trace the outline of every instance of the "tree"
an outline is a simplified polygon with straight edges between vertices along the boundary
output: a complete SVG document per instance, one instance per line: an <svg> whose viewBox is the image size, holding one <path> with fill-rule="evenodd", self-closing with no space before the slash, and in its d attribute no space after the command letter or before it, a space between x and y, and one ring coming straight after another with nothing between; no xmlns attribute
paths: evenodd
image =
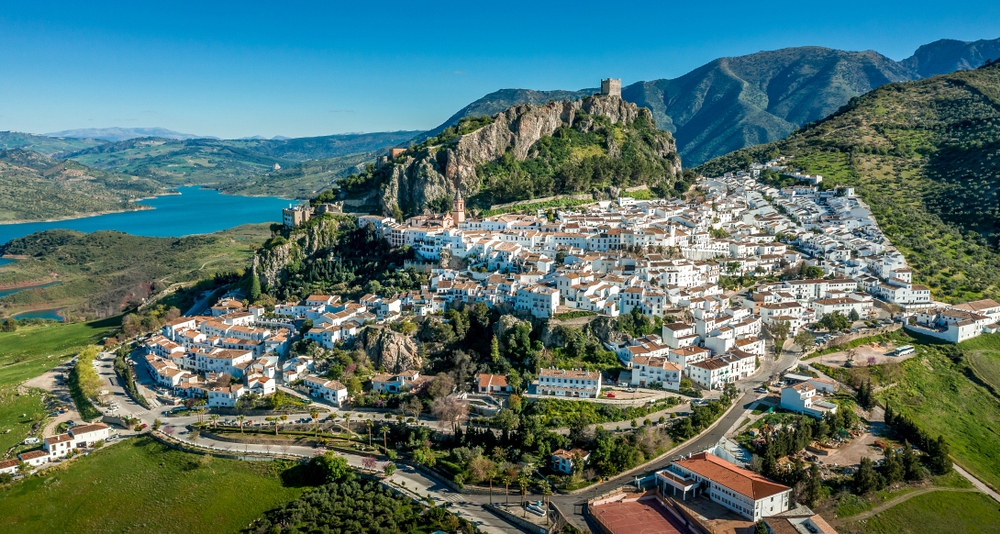
<svg viewBox="0 0 1000 534"><path fill-rule="evenodd" d="M948 473L951 468L951 462L949 456L949 447L941 434L936 440L928 440L928 467L934 474L941 475Z"/></svg>
<svg viewBox="0 0 1000 534"><path fill-rule="evenodd" d="M853 485L855 493L861 495L865 495L881 488L883 484L881 476L875 469L872 460L866 457L861 459L858 471L854 474Z"/></svg>
<svg viewBox="0 0 1000 534"><path fill-rule="evenodd" d="M787 339L790 332L790 325L788 321L779 321L771 324L765 330L774 342L775 358L780 357L784 344Z"/></svg>
<svg viewBox="0 0 1000 534"><path fill-rule="evenodd" d="M310 462L316 472L321 483L327 483L339 481L348 475L350 471L346 457L340 455L332 451L323 454L315 457Z"/></svg>
<svg viewBox="0 0 1000 534"><path fill-rule="evenodd" d="M427 387L428 395L433 399L439 399L451 394L455 386L455 382L451 375L443 372L435 376L435 377Z"/></svg>
<svg viewBox="0 0 1000 534"><path fill-rule="evenodd" d="M765 520L758 520L754 526L754 534L769 534L769 531L764 521Z"/></svg>
<svg viewBox="0 0 1000 534"><path fill-rule="evenodd" d="M895 451L894 447L890 445L885 450L885 458L882 468L882 472L887 484L891 485L904 480L906 472L905 466L901 457Z"/></svg>
<svg viewBox="0 0 1000 534"><path fill-rule="evenodd" d="M244 432L244 423L246 419L246 415L240 414L236 416L237 421L238 421L241 433L242 435Z"/></svg>
<svg viewBox="0 0 1000 534"><path fill-rule="evenodd" d="M908 442L904 441L903 445L904 449L901 456L902 461L904 468L904 478L908 481L915 481L923 479L923 469L920 463L919 457L915 453L912 447Z"/></svg>
<svg viewBox="0 0 1000 534"><path fill-rule="evenodd" d="M815 341L814 337L804 330L797 333L793 339L793 342L801 348L803 352L807 351L815 345Z"/></svg>
<svg viewBox="0 0 1000 534"><path fill-rule="evenodd" d="M860 316L856 309L852 308L851 312L850 312L848 317L852 323L857 321L860 320Z"/></svg>
<svg viewBox="0 0 1000 534"><path fill-rule="evenodd" d="M495 467L494 463L492 460L485 456L480 455L470 460L468 467L468 471L473 480L477 482L485 481Z"/></svg>
<svg viewBox="0 0 1000 534"><path fill-rule="evenodd" d="M355 375L348 379L345 385L348 391L349 395L353 398L357 396L361 393L363 389L362 384L360 378L356 375Z"/></svg>
<svg viewBox="0 0 1000 534"><path fill-rule="evenodd" d="M423 403L416 396L411 396L403 405L403 412L418 421L420 413L423 411Z"/></svg>
<svg viewBox="0 0 1000 534"><path fill-rule="evenodd" d="M814 507L821 495L822 485L822 476L818 464L813 463L810 468L806 489L806 502L810 507Z"/></svg>
<svg viewBox="0 0 1000 534"><path fill-rule="evenodd" d="M453 396L436 399L431 407L431 414L442 422L447 422L451 424L453 428L457 429L460 424L468 415L468 403Z"/></svg>
<svg viewBox="0 0 1000 534"><path fill-rule="evenodd" d="M4 318L0 323L0 332L13 332L17 330L19 324L17 320L10 318Z"/></svg>
<svg viewBox="0 0 1000 534"><path fill-rule="evenodd" d="M318 424L319 410L314 407L309 410L310 417L312 418L314 425L314 436L318 436Z"/></svg>
<svg viewBox="0 0 1000 534"><path fill-rule="evenodd" d="M250 303L255 303L261 298L261 288L260 281L254 269L251 272L247 296Z"/></svg>
<svg viewBox="0 0 1000 534"><path fill-rule="evenodd" d="M391 477L396 470L396 465L392 462L387 462L383 467L383 472L386 477Z"/></svg>

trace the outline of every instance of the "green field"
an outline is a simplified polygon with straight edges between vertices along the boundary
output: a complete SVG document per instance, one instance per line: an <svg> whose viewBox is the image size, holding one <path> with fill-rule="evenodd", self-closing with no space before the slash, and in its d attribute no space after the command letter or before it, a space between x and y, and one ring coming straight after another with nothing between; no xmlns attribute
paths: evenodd
<svg viewBox="0 0 1000 534"><path fill-rule="evenodd" d="M992 387L995 393L1000 392L1000 335L984 335L965 342L961 345L965 351L967 361L977 376L987 384Z"/></svg>
<svg viewBox="0 0 1000 534"><path fill-rule="evenodd" d="M93 532L180 533L184 534L238 532L266 511L297 498L301 493L300 489L283 486L278 471L281 466L270 462L244 462L232 460L212 459L206 462L202 456L174 451L148 439L132 439L106 448L72 463L68 469L58 469L0 490L0 512L6 532Z"/></svg>
<svg viewBox="0 0 1000 534"><path fill-rule="evenodd" d="M20 443L29 436L32 425L38 417L40 419L45 417L45 407L43 394L41 390L34 389L24 394L18 394L15 387L0 386L0 452L6 451L10 448Z"/></svg>
<svg viewBox="0 0 1000 534"><path fill-rule="evenodd" d="M906 533L910 534L973 533L1000 532L1000 511L996 502L986 495L979 493L949 492L933 492L912 498L866 520L841 526L837 529L843 533L861 532L875 534L885 534Z"/></svg>
<svg viewBox="0 0 1000 534"><path fill-rule="evenodd" d="M995 487L1000 487L1000 401L989 391L970 380L963 372L963 361L955 362L945 355L946 351L954 350L950 347L917 344L918 356L902 363L903 375L897 385L881 392L878 396L891 404L893 409L909 416L922 429L933 437L943 435L950 446L952 458ZM975 351L996 340L985 337L958 345L958 349L966 353Z"/></svg>
<svg viewBox="0 0 1000 534"><path fill-rule="evenodd" d="M76 354L79 350L88 345L98 343L119 324L119 318L84 323L64 324L51 323L43 325L21 326L16 332L0 333L0 387L13 385L41 374Z"/></svg>

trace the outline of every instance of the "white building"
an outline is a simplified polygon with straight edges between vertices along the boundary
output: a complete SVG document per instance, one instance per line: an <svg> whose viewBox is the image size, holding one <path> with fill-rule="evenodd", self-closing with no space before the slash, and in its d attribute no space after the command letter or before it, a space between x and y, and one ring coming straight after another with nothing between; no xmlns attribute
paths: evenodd
<svg viewBox="0 0 1000 534"><path fill-rule="evenodd" d="M659 356L647 356L643 355L633 357L632 365L631 385L639 387L649 387L657 384L662 388L675 391L679 389L682 372L681 366L670 361L667 357Z"/></svg>
<svg viewBox="0 0 1000 534"><path fill-rule="evenodd" d="M599 398L601 387L601 373L597 371L551 369L540 369L538 376L536 391L539 395L546 395L581 398Z"/></svg>
<svg viewBox="0 0 1000 534"><path fill-rule="evenodd" d="M817 397L817 389L811 384L807 382L806 382L782 388L780 406L784 409L822 419L827 412L834 413L838 410L838 406L832 403L823 401L821 397Z"/></svg>
<svg viewBox="0 0 1000 534"><path fill-rule="evenodd" d="M339 407L347 400L348 394L347 388L341 383L335 380L327 380L322 378L309 376L303 379L302 383L310 390L310 394L314 397L323 399Z"/></svg>
<svg viewBox="0 0 1000 534"><path fill-rule="evenodd" d="M789 509L791 488L787 487L746 469L741 468L710 453L704 452L674 462L665 470L658 472L656 478L657 484L662 493L675 498L679 496L684 500L689 496L703 495L707 494L711 500L748 519L755 521L782 513Z"/></svg>

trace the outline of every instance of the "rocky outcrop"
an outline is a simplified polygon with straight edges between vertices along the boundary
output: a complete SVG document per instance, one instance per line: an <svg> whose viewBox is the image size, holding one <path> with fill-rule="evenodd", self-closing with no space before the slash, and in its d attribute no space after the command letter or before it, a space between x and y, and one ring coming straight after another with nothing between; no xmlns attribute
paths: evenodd
<svg viewBox="0 0 1000 534"><path fill-rule="evenodd" d="M385 213L390 214L397 205L405 209L415 209L441 197L453 198L458 187L465 194L473 194L481 188L481 180L476 169L487 163L495 161L508 152L520 162L529 157L531 149L541 138L552 135L558 128L571 125L580 117L575 127L585 132L590 131L595 123L593 116L607 117L613 124L623 123L630 124L642 116L654 125L650 111L613 96L594 95L580 100L552 102L539 106L525 105L515 106L495 115L492 123L460 137L446 146L430 147L408 156L403 161L393 165L381 197L381 205ZM662 158L671 158L675 173L680 171L680 162L673 139L664 131L662 136L656 136L654 151ZM620 156L620 148L612 141L606 149L612 157Z"/></svg>
<svg viewBox="0 0 1000 534"><path fill-rule="evenodd" d="M307 226L294 229L284 243L270 241L254 255L251 267L256 273L264 289L278 286L286 280L285 268L288 264L301 258L310 256L316 252L334 244L342 219L328 215L323 218L311 221Z"/></svg>
<svg viewBox="0 0 1000 534"><path fill-rule="evenodd" d="M375 367L384 369L387 373L396 373L411 369L420 369L422 362L418 354L418 348L413 338L384 327L370 326L364 330L358 338L358 347L365 351Z"/></svg>
<svg viewBox="0 0 1000 534"><path fill-rule="evenodd" d="M601 342L608 343L618 344L629 340L629 335L617 328L617 319L606 317L599 317L588 324L591 331Z"/></svg>

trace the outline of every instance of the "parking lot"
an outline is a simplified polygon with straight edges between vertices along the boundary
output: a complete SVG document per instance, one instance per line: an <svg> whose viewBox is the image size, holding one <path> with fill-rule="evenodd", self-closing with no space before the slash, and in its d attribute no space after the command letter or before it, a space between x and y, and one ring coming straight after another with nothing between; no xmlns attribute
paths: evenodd
<svg viewBox="0 0 1000 534"><path fill-rule="evenodd" d="M897 348L894 344L886 342L887 343L872 343L860 346L853 349L854 355L852 366L867 366L872 363L878 365L893 362L901 362L913 357L915 354L911 354L903 356L887 356ZM849 359L848 351L841 351L824 355L810 361L833 367L845 367Z"/></svg>

